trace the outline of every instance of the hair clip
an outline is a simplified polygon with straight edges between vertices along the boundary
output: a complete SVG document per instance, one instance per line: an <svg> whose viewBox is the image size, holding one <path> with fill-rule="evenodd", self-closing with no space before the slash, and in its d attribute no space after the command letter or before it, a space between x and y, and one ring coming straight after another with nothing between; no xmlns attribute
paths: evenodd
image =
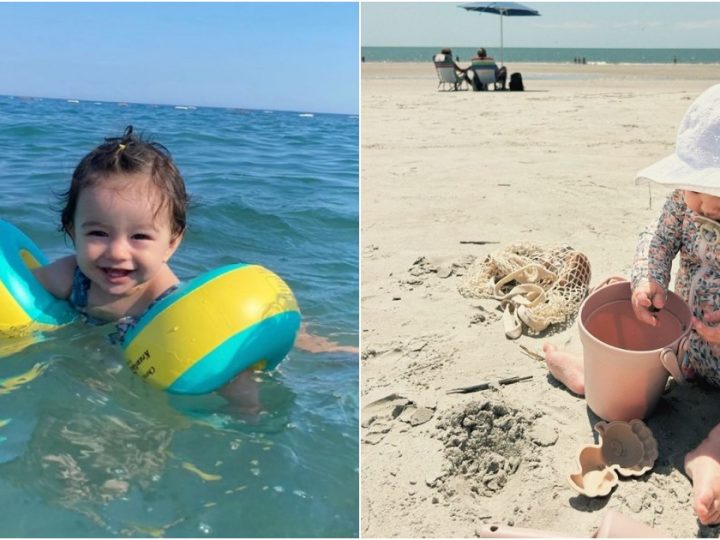
<svg viewBox="0 0 720 540"><path fill-rule="evenodd" d="M122 151L126 148L126 144L120 143L119 142L117 149L117 151Z"/></svg>

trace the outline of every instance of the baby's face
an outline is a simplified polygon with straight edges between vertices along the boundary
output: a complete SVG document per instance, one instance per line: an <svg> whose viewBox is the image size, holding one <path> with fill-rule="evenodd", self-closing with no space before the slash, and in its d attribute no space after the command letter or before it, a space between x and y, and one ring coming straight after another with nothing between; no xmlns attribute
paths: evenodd
<svg viewBox="0 0 720 540"><path fill-rule="evenodd" d="M720 197L692 191L686 190L684 192L684 199L687 206L696 213L713 220L720 221Z"/></svg>
<svg viewBox="0 0 720 540"><path fill-rule="evenodd" d="M160 202L160 195L145 175L119 175L103 181L101 185L83 190L79 196L75 214L73 231L78 265L86 276L108 294L122 296L134 293L138 286L149 283L159 272L178 246L180 239L172 235L169 211L164 208L157 212Z"/></svg>

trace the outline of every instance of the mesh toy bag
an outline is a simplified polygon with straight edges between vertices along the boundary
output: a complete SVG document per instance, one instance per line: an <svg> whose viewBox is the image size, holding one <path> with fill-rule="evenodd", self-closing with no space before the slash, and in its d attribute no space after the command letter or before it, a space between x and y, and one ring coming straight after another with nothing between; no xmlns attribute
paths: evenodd
<svg viewBox="0 0 720 540"><path fill-rule="evenodd" d="M584 254L566 245L540 246L529 243L515 243L476 262L469 268L464 281L459 287L459 291L464 297L491 298L498 300L503 308L503 321L507 338L518 338L526 327L529 334L538 334L550 325L567 323L575 317L582 302L588 293L591 271L589 260Z"/></svg>

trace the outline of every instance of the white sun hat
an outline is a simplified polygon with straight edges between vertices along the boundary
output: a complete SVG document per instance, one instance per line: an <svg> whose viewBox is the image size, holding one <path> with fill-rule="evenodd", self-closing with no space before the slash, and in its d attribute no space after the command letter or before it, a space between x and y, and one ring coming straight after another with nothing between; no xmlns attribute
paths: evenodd
<svg viewBox="0 0 720 540"><path fill-rule="evenodd" d="M676 189L686 189L720 197L720 84L709 88L692 103L682 120L678 130L675 153L638 172L636 176L636 184L651 182Z"/></svg>

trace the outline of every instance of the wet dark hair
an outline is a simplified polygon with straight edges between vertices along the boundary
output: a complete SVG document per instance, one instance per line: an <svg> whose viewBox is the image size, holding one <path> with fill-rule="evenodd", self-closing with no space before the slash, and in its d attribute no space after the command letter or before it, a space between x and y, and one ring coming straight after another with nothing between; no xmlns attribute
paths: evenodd
<svg viewBox="0 0 720 540"><path fill-rule="evenodd" d="M74 171L69 189L58 196L62 205L60 230L73 237L73 222L79 196L84 189L100 185L110 177L117 174L125 174L148 173L152 184L160 191L162 201L155 213L167 208L170 213L172 235L176 237L183 233L186 227L186 215L189 198L186 192L184 181L168 150L161 144L147 140L133 133L133 126L128 126L121 137L106 138L105 142L83 157Z"/></svg>

